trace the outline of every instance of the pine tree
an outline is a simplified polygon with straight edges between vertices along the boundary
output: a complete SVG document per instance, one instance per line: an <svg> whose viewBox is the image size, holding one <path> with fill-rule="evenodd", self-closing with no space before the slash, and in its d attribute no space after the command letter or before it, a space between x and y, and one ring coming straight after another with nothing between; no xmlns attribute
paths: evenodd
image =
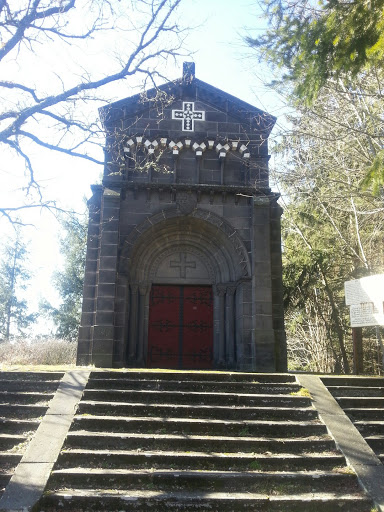
<svg viewBox="0 0 384 512"><path fill-rule="evenodd" d="M55 285L61 297L62 302L58 307L54 307L47 302L42 302L40 306L44 314L52 319L57 327L55 335L59 338L67 339L72 341L77 339L81 310L84 274L87 228L86 222L84 218L69 217L61 221L63 232L60 242L61 253L64 257L64 264L63 269L55 272L53 279Z"/></svg>
<svg viewBox="0 0 384 512"><path fill-rule="evenodd" d="M27 267L28 259L28 253L26 245L22 239L20 229L16 228L14 237L8 239L4 245L2 257L0 264L0 341L7 341L16 336L24 333L24 329L36 320L36 315L32 314L28 314L28 308L27 301L22 296L22 292L27 288L31 275Z"/></svg>
<svg viewBox="0 0 384 512"><path fill-rule="evenodd" d="M264 0L270 24L268 31L263 35L256 38L248 37L247 41L250 46L259 50L262 56L284 70L283 80L293 83L295 96L311 104L329 78L355 77L360 73L376 66L383 68L384 46L384 0L324 0L316 4L310 0L295 1L289 0Z"/></svg>

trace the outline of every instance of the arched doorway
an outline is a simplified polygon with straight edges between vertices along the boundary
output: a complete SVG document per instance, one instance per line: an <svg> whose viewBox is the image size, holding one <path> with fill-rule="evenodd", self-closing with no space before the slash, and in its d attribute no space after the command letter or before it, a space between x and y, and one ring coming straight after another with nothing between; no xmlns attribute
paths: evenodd
<svg viewBox="0 0 384 512"><path fill-rule="evenodd" d="M128 365L173 368L235 368L237 359L241 357L243 333L241 320L235 312L242 303L244 290L250 290L248 255L232 228L232 240L225 230L226 224L224 220L203 210L194 210L193 214L184 215L178 210L173 209L161 218L151 218L138 230L135 239L127 241L122 253L121 272L125 272L130 294L128 319L126 360Z"/></svg>

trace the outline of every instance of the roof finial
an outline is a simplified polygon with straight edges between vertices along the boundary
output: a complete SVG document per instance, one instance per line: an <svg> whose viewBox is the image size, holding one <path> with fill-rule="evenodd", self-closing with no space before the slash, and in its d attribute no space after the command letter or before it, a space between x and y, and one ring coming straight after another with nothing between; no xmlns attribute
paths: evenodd
<svg viewBox="0 0 384 512"><path fill-rule="evenodd" d="M184 62L183 65L183 82L187 83L191 83L195 78L195 63L193 62Z"/></svg>

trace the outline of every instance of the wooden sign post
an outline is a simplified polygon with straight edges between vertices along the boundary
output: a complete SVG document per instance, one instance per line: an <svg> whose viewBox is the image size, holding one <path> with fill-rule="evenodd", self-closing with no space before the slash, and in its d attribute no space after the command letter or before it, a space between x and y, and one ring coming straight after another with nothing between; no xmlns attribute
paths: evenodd
<svg viewBox="0 0 384 512"><path fill-rule="evenodd" d="M353 365L355 374L363 374L363 346L362 327L369 326L376 326L376 331L379 332L379 326L384 325L384 274L380 274L350 281L344 282L346 305L350 307L350 318L352 330L353 346ZM383 366L384 364L384 352L383 355ZM383 348L381 344L382 352Z"/></svg>
<svg viewBox="0 0 384 512"><path fill-rule="evenodd" d="M364 373L363 362L363 346L362 327L352 327L353 349L353 366L354 374L359 375Z"/></svg>

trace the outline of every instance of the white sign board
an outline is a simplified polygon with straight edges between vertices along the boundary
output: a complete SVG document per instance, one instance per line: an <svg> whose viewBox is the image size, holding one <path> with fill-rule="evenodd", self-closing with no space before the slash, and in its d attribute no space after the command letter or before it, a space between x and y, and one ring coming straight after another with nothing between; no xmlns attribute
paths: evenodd
<svg viewBox="0 0 384 512"><path fill-rule="evenodd" d="M351 327L359 327L380 325L384 325L384 274L380 274L359 279L345 282L345 292L346 304L350 306Z"/></svg>

